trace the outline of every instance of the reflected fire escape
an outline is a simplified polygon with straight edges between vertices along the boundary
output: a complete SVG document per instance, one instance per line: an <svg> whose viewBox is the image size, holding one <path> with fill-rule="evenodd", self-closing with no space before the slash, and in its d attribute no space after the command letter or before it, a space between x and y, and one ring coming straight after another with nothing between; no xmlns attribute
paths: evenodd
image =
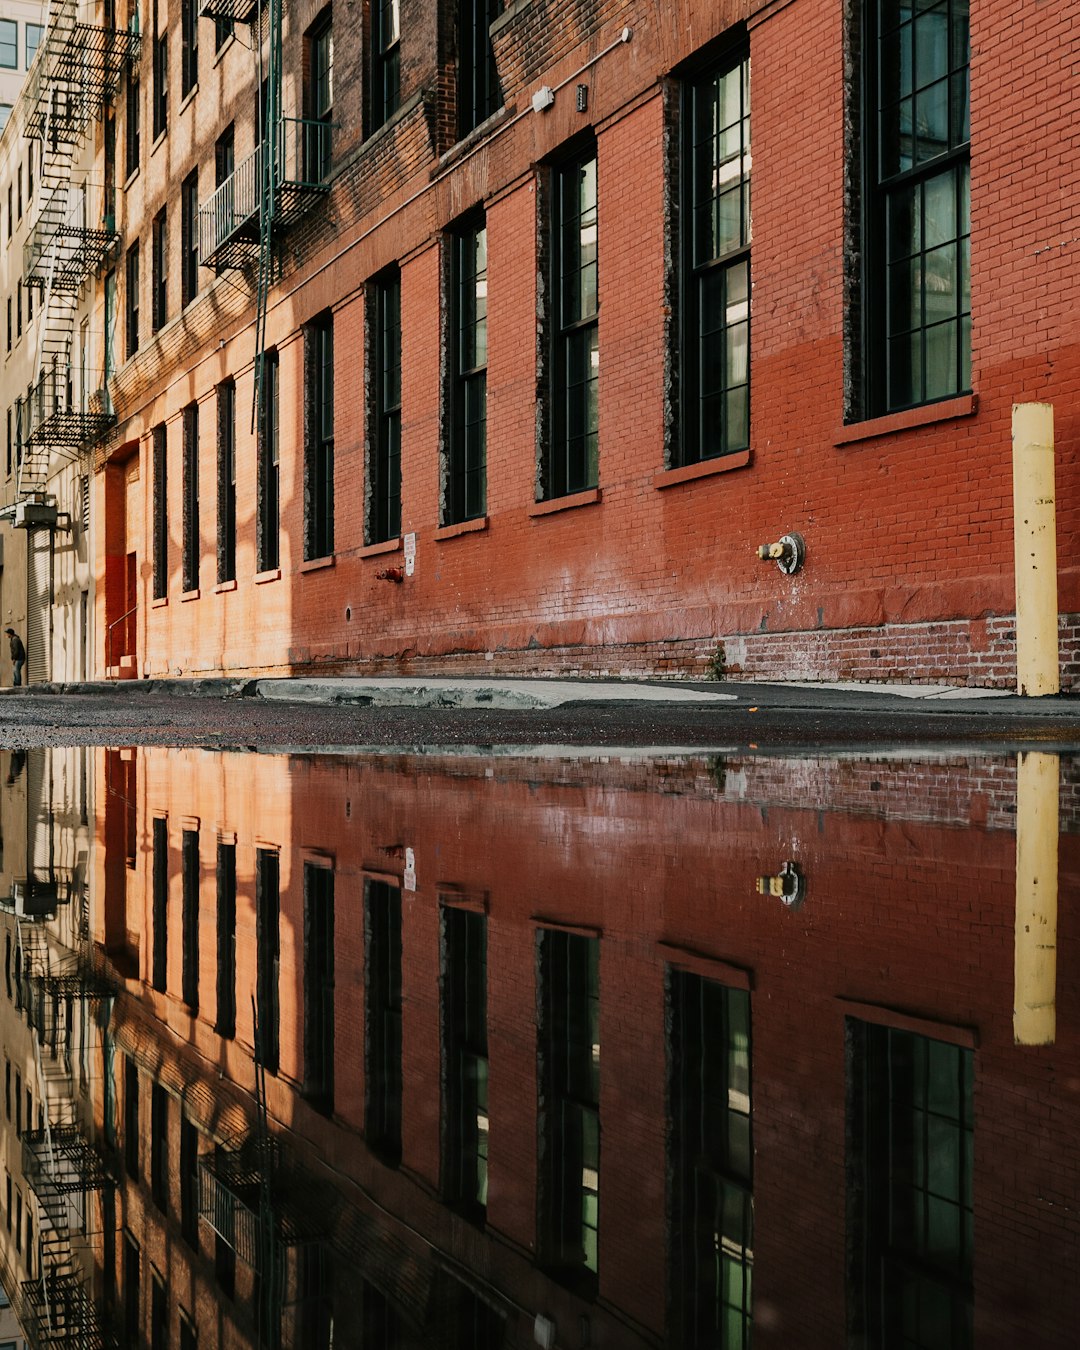
<svg viewBox="0 0 1080 1350"><path fill-rule="evenodd" d="M14 916L16 929L16 999L31 1032L39 1109L37 1128L29 1118L22 1136L23 1173L38 1202L37 1278L24 1281L12 1300L32 1346L92 1350L113 1345L94 1298L90 1265L79 1256L93 1233L94 1214L88 1198L114 1184L104 1157L91 1142L73 1078L74 1059L91 1022L99 1022L115 989L94 960L90 941L85 853L75 859L58 857L57 825L52 808L49 750L27 751L26 875L13 879L11 895L0 902Z"/></svg>
<svg viewBox="0 0 1080 1350"><path fill-rule="evenodd" d="M37 147L39 174L38 213L24 247L23 284L40 292L40 314L36 369L29 395L18 405L15 527L56 526L56 503L46 490L53 457L75 461L93 445L115 421L105 383L108 371L88 369L88 352L73 352L75 317L83 284L109 259L119 239L107 192L80 171L79 156L90 130L115 95L123 71L139 59L141 40L138 33L79 21L75 0L59 0L50 9L46 32L22 94L29 110L24 132Z"/></svg>

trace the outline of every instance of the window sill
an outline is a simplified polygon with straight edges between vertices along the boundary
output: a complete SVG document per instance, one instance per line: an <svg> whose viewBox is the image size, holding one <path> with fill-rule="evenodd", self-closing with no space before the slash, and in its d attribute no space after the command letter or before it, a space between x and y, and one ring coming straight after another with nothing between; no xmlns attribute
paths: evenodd
<svg viewBox="0 0 1080 1350"><path fill-rule="evenodd" d="M180 602L185 603L200 599L201 595L201 590L197 587L190 590L182 592L180 596Z"/></svg>
<svg viewBox="0 0 1080 1350"><path fill-rule="evenodd" d="M178 111L182 114L186 109L194 100L199 88L198 81L182 96Z"/></svg>
<svg viewBox="0 0 1080 1350"><path fill-rule="evenodd" d="M533 503L528 510L529 517L539 517L590 505L601 501L602 493L600 488L596 487L562 497Z"/></svg>
<svg viewBox="0 0 1080 1350"><path fill-rule="evenodd" d="M122 186L122 190L126 193L129 189L140 176L140 167L137 166L129 173Z"/></svg>
<svg viewBox="0 0 1080 1350"><path fill-rule="evenodd" d="M214 591L215 595L237 590L237 583L236 578L220 582L215 586Z"/></svg>
<svg viewBox="0 0 1080 1350"><path fill-rule="evenodd" d="M656 489L665 489L682 483L720 474L749 466L752 459L752 452L748 450L706 460L655 473L653 481Z"/></svg>
<svg viewBox="0 0 1080 1350"><path fill-rule="evenodd" d="M152 141L150 153L151 157L165 141L168 135L168 128L167 125Z"/></svg>
<svg viewBox="0 0 1080 1350"><path fill-rule="evenodd" d="M229 32L229 33L220 47L216 49L212 61L212 66L216 66L223 58L224 54L228 51L235 41L235 29Z"/></svg>
<svg viewBox="0 0 1080 1350"><path fill-rule="evenodd" d="M834 445L841 446L875 438L922 426L973 415L978 409L978 396L973 393L852 424L842 428L834 439Z"/></svg>
<svg viewBox="0 0 1080 1350"><path fill-rule="evenodd" d="M257 573L254 577L254 584L261 585L276 581L281 578L281 569L278 567Z"/></svg>
<svg viewBox="0 0 1080 1350"><path fill-rule="evenodd" d="M151 601L151 608L156 609L166 607L169 602L169 597L167 596L153 598Z"/></svg>
<svg viewBox="0 0 1080 1350"><path fill-rule="evenodd" d="M335 567L336 563L335 555L330 555L307 560L300 563L298 570L302 574Z"/></svg>
<svg viewBox="0 0 1080 1350"><path fill-rule="evenodd" d="M357 551L357 556L364 558L374 557L397 552L402 548L402 540L400 536L392 539L364 546Z"/></svg>
<svg viewBox="0 0 1080 1350"><path fill-rule="evenodd" d="M444 541L472 533L487 531L489 524L487 515L481 517L442 526L436 529L434 536L435 541Z"/></svg>

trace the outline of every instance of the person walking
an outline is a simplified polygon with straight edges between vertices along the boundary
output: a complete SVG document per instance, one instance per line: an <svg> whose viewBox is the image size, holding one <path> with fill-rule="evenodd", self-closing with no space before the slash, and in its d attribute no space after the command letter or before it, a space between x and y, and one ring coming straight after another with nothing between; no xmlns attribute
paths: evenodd
<svg viewBox="0 0 1080 1350"><path fill-rule="evenodd" d="M23 642L13 628L9 626L4 630L9 639L10 653L12 664L13 678L12 683L14 687L20 687L22 683L22 674L26 658L26 652Z"/></svg>

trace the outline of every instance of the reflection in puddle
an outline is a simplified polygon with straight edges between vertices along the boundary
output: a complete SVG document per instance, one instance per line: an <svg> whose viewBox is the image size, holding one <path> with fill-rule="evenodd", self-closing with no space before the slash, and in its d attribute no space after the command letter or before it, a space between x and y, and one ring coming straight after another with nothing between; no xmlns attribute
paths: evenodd
<svg viewBox="0 0 1080 1350"><path fill-rule="evenodd" d="M1044 754L1013 760L454 759L66 749L11 755L0 801L4 1178L0 1182L0 1278L34 1346L403 1347L892 1347L1068 1344L1077 1296L1061 1272L1075 1262L1080 1082L1070 906L1057 903L1076 875L1075 765Z"/></svg>

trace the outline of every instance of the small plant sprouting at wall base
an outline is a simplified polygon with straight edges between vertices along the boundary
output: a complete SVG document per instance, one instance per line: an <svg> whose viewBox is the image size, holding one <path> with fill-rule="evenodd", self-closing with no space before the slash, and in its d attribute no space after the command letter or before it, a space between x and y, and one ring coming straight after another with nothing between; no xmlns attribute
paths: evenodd
<svg viewBox="0 0 1080 1350"><path fill-rule="evenodd" d="M725 679L727 672L726 652L723 643L719 643L707 664L707 671L709 678L715 681L721 681Z"/></svg>

